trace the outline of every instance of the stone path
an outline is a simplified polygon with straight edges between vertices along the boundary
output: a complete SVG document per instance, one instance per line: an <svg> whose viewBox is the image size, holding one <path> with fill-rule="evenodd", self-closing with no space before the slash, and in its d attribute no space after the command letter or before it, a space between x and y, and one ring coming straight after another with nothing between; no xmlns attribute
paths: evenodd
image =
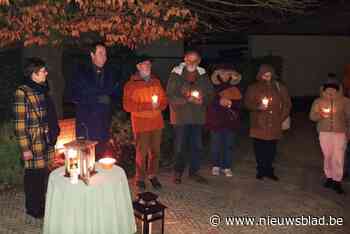
<svg viewBox="0 0 350 234"><path fill-rule="evenodd" d="M163 168L160 177L164 187L159 193L160 201L169 207L166 212L165 233L170 234L226 234L230 233L247 234L264 233L268 234L295 233L308 234L317 233L321 234L326 233L350 233L350 194L343 196L336 194L332 191L324 189L321 185L323 179L322 170L322 159L314 130L309 122L305 121L305 115L298 115L293 123L293 131L289 132L280 144L278 157L275 164L276 174L280 176L281 182L275 182L265 179L259 182L255 178L255 164L250 143L246 137L241 137L237 154L233 168L234 176L230 178L210 176L209 164L204 166L202 171L209 179L210 185L200 185L184 178L182 185L174 185L171 180L171 169ZM29 220L23 214L23 194L20 188L6 192L2 191L0 195L0 233L8 234L27 233L40 233L42 223L37 221ZM209 217L215 214L225 217L233 216L258 217L315 216L331 216L344 219L344 226L299 226L277 225L273 226L255 225L225 225L224 221L217 227L210 226ZM343 187L350 193L350 183L346 182ZM133 196L137 193L132 186ZM159 227L155 224L154 231Z"/></svg>

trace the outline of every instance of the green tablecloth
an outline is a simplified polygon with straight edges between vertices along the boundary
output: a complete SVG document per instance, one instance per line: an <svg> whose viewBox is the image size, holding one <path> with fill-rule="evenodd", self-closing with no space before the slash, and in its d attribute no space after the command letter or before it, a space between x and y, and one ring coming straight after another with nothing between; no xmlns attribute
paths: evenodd
<svg viewBox="0 0 350 234"><path fill-rule="evenodd" d="M64 168L62 167L57 169L50 174L46 202L46 206L44 224L44 234L132 234L136 232L136 228L128 182L125 173L122 168L115 166L110 170L105 170L97 166L98 173L91 178L89 187L81 181L77 184L71 184L69 178L64 177Z"/></svg>

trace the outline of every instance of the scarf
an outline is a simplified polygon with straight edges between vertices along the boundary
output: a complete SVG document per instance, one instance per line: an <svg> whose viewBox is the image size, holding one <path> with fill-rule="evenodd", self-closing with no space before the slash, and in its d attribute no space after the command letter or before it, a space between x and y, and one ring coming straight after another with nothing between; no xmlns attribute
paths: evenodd
<svg viewBox="0 0 350 234"><path fill-rule="evenodd" d="M26 85L28 86L36 92L40 94L44 94L45 98L42 108L46 108L47 112L47 116L46 117L43 121L47 121L49 130L48 134L49 136L49 140L48 144L52 145L53 146L56 144L57 138L60 132L57 115L54 103L50 95L49 94L49 86L47 80L45 83L41 84L37 83L34 81L30 79L26 79L25 84Z"/></svg>

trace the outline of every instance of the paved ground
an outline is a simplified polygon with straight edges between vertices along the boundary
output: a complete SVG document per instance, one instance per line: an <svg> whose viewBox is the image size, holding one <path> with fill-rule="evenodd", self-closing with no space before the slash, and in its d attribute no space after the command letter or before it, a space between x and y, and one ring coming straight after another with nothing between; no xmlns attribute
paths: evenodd
<svg viewBox="0 0 350 234"><path fill-rule="evenodd" d="M321 185L323 179L322 170L322 159L314 130L310 122L306 121L306 115L300 114L294 118L293 131L289 132L280 144L278 158L275 163L276 174L280 176L281 182L274 182L269 180L257 181L255 177L255 164L250 141L245 137L240 138L239 147L233 168L234 178L216 177L211 177L209 165L203 166L202 172L208 176L210 185L199 185L185 178L182 185L174 185L171 181L171 169L163 168L160 177L164 186L163 190L159 192L160 200L169 207L166 213L166 234L218 234L235 233L242 234L267 233L271 234L292 233L350 233L350 227L349 223L350 217L350 182L344 183L344 187L349 192L347 196L338 195L331 191L324 189ZM263 217L308 216L331 216L344 219L344 226L289 226L285 225L269 226L249 225L245 226L239 225L228 226L222 223L217 227L212 227L209 223L209 217L215 214L225 217L230 216ZM42 223L26 219L23 213L23 192L19 189L0 193L0 233L40 233ZM137 194L132 187L133 195Z"/></svg>

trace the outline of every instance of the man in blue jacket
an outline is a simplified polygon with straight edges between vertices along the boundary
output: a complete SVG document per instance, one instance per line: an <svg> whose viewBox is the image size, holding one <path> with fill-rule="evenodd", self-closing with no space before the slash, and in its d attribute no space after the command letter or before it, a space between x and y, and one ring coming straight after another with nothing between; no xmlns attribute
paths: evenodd
<svg viewBox="0 0 350 234"><path fill-rule="evenodd" d="M108 141L110 137L111 113L111 95L115 92L117 92L117 84L114 80L112 71L109 67L105 65L107 61L107 54L106 47L103 43L99 42L92 45L90 49L91 64L88 66L79 66L76 70L71 86L71 99L76 107L76 136L82 138L98 141L96 148L96 159L102 157L103 153L106 149Z"/></svg>

